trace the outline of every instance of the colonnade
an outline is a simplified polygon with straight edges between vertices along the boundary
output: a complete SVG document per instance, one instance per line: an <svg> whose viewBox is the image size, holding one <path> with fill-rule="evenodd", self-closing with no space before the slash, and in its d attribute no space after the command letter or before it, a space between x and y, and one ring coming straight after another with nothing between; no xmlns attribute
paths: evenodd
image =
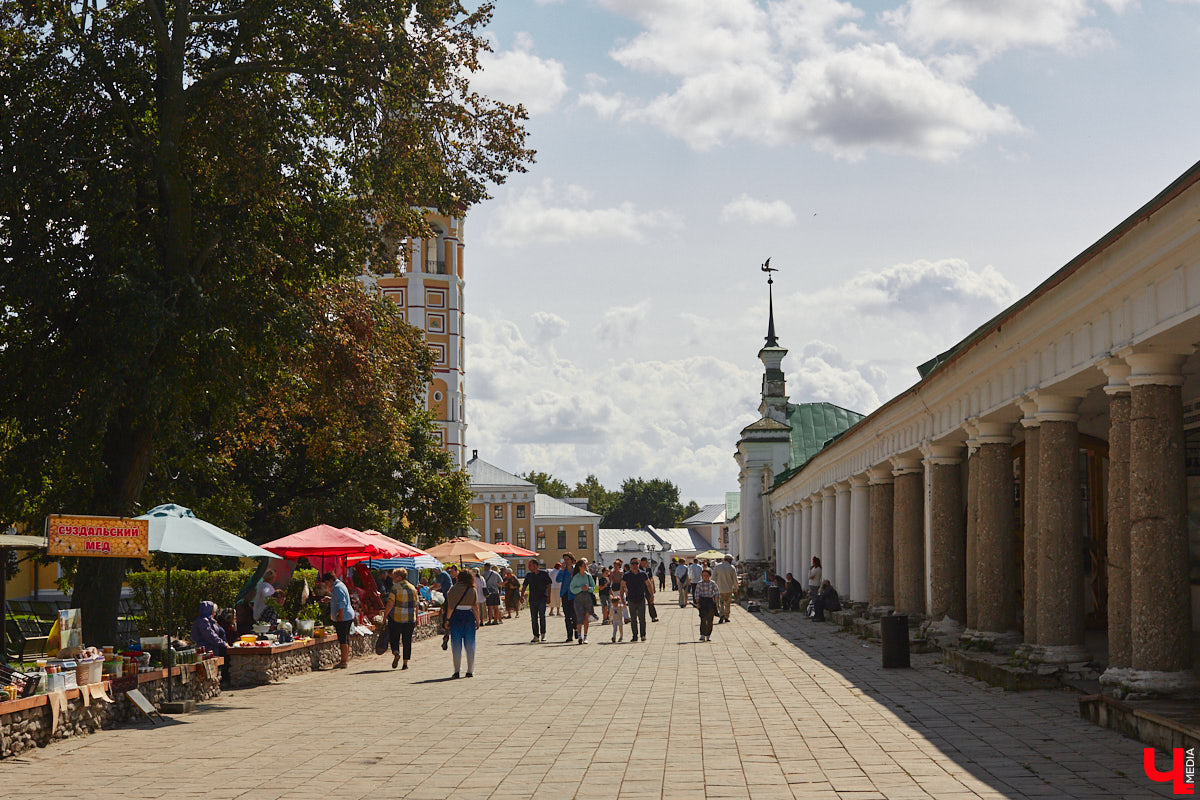
<svg viewBox="0 0 1200 800"><path fill-rule="evenodd" d="M1032 391L1018 405L965 420L956 435L930 441L773 509L777 569L807 584L808 566L815 555L843 598L867 604L872 612L916 615L928 620L935 630L958 633L974 642L1018 646L1017 653L1038 664L1075 665L1092 660L1085 643L1085 531L1079 450L1079 405L1089 388L1072 391ZM1184 352L1130 350L1121 351L1098 366L1107 380L1109 463L1107 500L1108 668L1103 680L1131 691L1162 691L1192 685L1191 612L1182 396ZM1012 447L1018 433L1024 440L1024 482L1015 486ZM1014 492L1022 490L1023 519L1014 519ZM1018 560L1017 524L1024 533Z"/></svg>

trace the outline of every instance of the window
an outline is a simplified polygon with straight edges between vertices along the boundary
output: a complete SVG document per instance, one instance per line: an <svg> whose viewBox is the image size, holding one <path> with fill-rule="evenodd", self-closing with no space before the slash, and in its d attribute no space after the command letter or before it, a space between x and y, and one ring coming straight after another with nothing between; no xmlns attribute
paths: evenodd
<svg viewBox="0 0 1200 800"><path fill-rule="evenodd" d="M504 541L504 536L503 532L499 529L495 529L493 533L493 543L498 543Z"/></svg>
<svg viewBox="0 0 1200 800"><path fill-rule="evenodd" d="M525 533L523 528L519 528L517 534L517 544L522 547L525 547L527 543L527 537Z"/></svg>
<svg viewBox="0 0 1200 800"><path fill-rule="evenodd" d="M525 507L523 504L515 506L515 515L516 519L525 519Z"/></svg>
<svg viewBox="0 0 1200 800"><path fill-rule="evenodd" d="M499 520L504 518L504 510L503 505L495 505L493 508L493 519Z"/></svg>
<svg viewBox="0 0 1200 800"><path fill-rule="evenodd" d="M567 535L565 529L560 529L557 533L557 545L559 550L567 550Z"/></svg>
<svg viewBox="0 0 1200 800"><path fill-rule="evenodd" d="M538 533L536 541L536 550L541 551L546 550L546 538L544 534Z"/></svg>
<svg viewBox="0 0 1200 800"><path fill-rule="evenodd" d="M517 563L516 572L517 577L523 579L526 573L526 562L522 561Z"/></svg>
<svg viewBox="0 0 1200 800"><path fill-rule="evenodd" d="M580 527L578 534L578 549L586 551L588 548L588 539L586 529Z"/></svg>

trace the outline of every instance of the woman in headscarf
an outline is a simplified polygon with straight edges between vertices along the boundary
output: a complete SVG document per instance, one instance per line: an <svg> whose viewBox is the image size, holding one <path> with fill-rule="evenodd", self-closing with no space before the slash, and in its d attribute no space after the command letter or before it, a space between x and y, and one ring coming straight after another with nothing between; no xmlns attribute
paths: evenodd
<svg viewBox="0 0 1200 800"><path fill-rule="evenodd" d="M199 614L192 626L191 637L193 643L206 648L218 656L225 656L228 646L225 639L225 631L217 622L215 618L216 606L214 602L206 600L200 603Z"/></svg>

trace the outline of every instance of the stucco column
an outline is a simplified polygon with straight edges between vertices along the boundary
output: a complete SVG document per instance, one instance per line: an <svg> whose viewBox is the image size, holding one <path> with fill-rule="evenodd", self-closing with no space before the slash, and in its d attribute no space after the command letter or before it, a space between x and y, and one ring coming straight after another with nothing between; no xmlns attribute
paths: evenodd
<svg viewBox="0 0 1200 800"><path fill-rule="evenodd" d="M1130 440L1130 387L1127 380L1131 370L1127 363L1117 359L1111 359L1102 366L1109 380L1104 392L1109 396L1109 463L1107 505L1107 587L1108 665L1110 669L1122 669L1131 667L1130 594L1130 519L1129 496Z"/></svg>
<svg viewBox="0 0 1200 800"><path fill-rule="evenodd" d="M958 633L964 628L966 615L965 598L966 561L965 556L965 523L961 474L963 445L930 445L923 447L925 471L929 485L930 550L929 555L929 616L934 630L945 633Z"/></svg>
<svg viewBox="0 0 1200 800"><path fill-rule="evenodd" d="M822 489L822 526L821 530L822 540L821 555L823 580L828 579L832 584L835 580L836 558L836 490L832 485Z"/></svg>
<svg viewBox="0 0 1200 800"><path fill-rule="evenodd" d="M790 559L790 566L791 570L798 580L800 580L800 568L802 561L802 556L801 554L802 546L803 507L801 501L796 501L793 506L794 520L792 535L792 543Z"/></svg>
<svg viewBox="0 0 1200 800"><path fill-rule="evenodd" d="M823 495L818 491L812 495L812 523L810 541L810 551L805 570L806 580L802 582L807 586L807 568L811 565L812 557L821 558L823 515Z"/></svg>
<svg viewBox="0 0 1200 800"><path fill-rule="evenodd" d="M923 476L919 458L898 457L892 459L894 483L893 542L894 564L893 592L895 611L902 614L922 615L925 611L924 556L924 527Z"/></svg>
<svg viewBox="0 0 1200 800"><path fill-rule="evenodd" d="M870 612L884 614L894 610L894 582L893 531L894 487L890 464L876 466L868 470L870 507L869 526L869 545L870 555L868 572Z"/></svg>
<svg viewBox="0 0 1200 800"><path fill-rule="evenodd" d="M742 561L746 563L762 563L766 557L764 550L764 530L766 526L763 516L761 494L763 490L763 468L758 466L748 466L741 482L740 514L739 535Z"/></svg>
<svg viewBox="0 0 1200 800"><path fill-rule="evenodd" d="M788 515L787 538L785 565L785 573L790 572L795 574L798 557L799 519L800 513L798 503L792 503L787 510Z"/></svg>
<svg viewBox="0 0 1200 800"><path fill-rule="evenodd" d="M969 422L963 425L967 433L966 445L968 458L967 471L967 487L965 556L966 560L965 591L966 626L968 630L976 630L978 625L978 612L976 580L977 572L977 537L979 464L978 457L978 430L976 422Z"/></svg>
<svg viewBox="0 0 1200 800"><path fill-rule="evenodd" d="M813 509L812 497L807 497L801 503L801 526L800 547L797 580L807 589L807 572L811 559L811 544Z"/></svg>
<svg viewBox="0 0 1200 800"><path fill-rule="evenodd" d="M1024 448L1024 478L1022 488L1023 565L1022 596L1023 643L1033 645L1037 643L1038 565L1038 523L1040 423L1037 418L1037 404L1032 399L1019 404L1026 415L1020 420L1025 433Z"/></svg>
<svg viewBox="0 0 1200 800"><path fill-rule="evenodd" d="M865 602L869 601L868 580L869 538L870 522L870 490L867 475L855 475L850 478L850 576L849 597L854 602Z"/></svg>
<svg viewBox="0 0 1200 800"><path fill-rule="evenodd" d="M1130 621L1132 674L1122 684L1127 691L1165 693L1197 690L1197 677L1190 670L1192 660L1189 555L1183 421L1181 397L1183 354L1135 351L1122 354L1131 368L1129 482L1130 548Z"/></svg>
<svg viewBox="0 0 1200 800"><path fill-rule="evenodd" d="M1047 663L1087 662L1091 658L1084 644L1084 569L1082 499L1080 493L1078 415L1078 398L1037 393L1034 398L1038 406L1039 442L1037 541L1037 641L1030 659Z"/></svg>
<svg viewBox="0 0 1200 800"><path fill-rule="evenodd" d="M1011 455L1011 424L980 421L978 425L978 450L974 458L979 466L977 497L975 582L977 614L977 627L969 634L974 638L985 639L997 644L1015 643L1020 640L1017 628L1017 577L1013 507L1014 500Z"/></svg>
<svg viewBox="0 0 1200 800"><path fill-rule="evenodd" d="M850 540L851 532L851 506L850 483L843 481L835 485L836 513L835 517L836 533L836 579L833 584L840 596L848 596L851 579Z"/></svg>

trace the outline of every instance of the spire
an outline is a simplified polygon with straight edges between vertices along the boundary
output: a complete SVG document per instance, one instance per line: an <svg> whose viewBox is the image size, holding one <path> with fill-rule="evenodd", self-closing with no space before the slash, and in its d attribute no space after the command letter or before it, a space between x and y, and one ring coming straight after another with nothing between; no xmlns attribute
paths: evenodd
<svg viewBox="0 0 1200 800"><path fill-rule="evenodd" d="M779 346L775 331L773 312L773 276L771 273L778 270L770 267L770 257L761 266L761 270L768 274L769 308L769 321L765 347L768 348L774 348Z"/></svg>
<svg viewBox="0 0 1200 800"><path fill-rule="evenodd" d="M768 330L766 338L766 347L778 347L778 341L776 335L773 314L773 291L772 287L773 283L772 277L769 275L768 279L769 299L769 317Z"/></svg>

